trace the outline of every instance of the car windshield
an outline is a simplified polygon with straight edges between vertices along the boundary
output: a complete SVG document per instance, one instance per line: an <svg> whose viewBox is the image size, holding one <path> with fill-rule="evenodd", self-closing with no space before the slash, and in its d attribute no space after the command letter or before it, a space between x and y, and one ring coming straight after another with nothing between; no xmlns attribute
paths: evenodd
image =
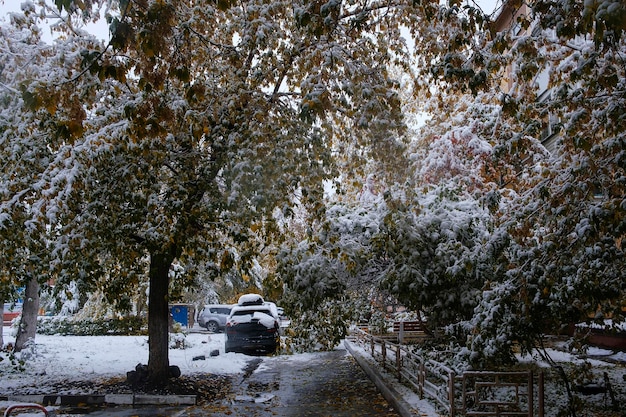
<svg viewBox="0 0 626 417"><path fill-rule="evenodd" d="M252 315L255 313L263 313L268 315L272 315L269 309L244 309L246 310L241 309L243 310L238 310L234 311L232 315L235 316L239 316Z"/></svg>

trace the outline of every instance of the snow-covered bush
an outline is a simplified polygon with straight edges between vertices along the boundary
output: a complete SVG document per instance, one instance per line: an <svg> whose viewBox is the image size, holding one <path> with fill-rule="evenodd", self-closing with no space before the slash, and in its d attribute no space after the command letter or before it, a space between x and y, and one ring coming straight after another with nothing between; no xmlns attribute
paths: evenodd
<svg viewBox="0 0 626 417"><path fill-rule="evenodd" d="M188 348L191 346L186 338L186 334L180 331L176 331L176 327L173 332L170 333L169 342L169 347L172 349L179 349L183 350Z"/></svg>
<svg viewBox="0 0 626 417"><path fill-rule="evenodd" d="M341 341L348 333L348 326L353 315L351 310L344 300L327 300L318 305L317 310L305 310L291 316L291 323L286 332L285 342L287 351L297 352L316 351L324 351L331 350L338 345Z"/></svg>
<svg viewBox="0 0 626 417"><path fill-rule="evenodd" d="M11 369L17 372L25 371L25 366L26 362L22 359L20 355L14 352L10 346L9 349L4 348L0 350L0 362L8 361L10 364L10 368L5 367L2 369Z"/></svg>
<svg viewBox="0 0 626 417"><path fill-rule="evenodd" d="M491 272L490 260L485 254L483 244L490 238L491 216L476 199L458 189L440 187L417 195L414 205L396 210L386 219L384 232L386 253L391 262L382 285L404 305L412 310L425 312L429 321L428 325L435 329L471 317L480 297L482 289ZM415 210L417 204L421 209Z"/></svg>
<svg viewBox="0 0 626 417"><path fill-rule="evenodd" d="M142 335L147 333L147 324L145 319L133 316L108 319L86 320L79 320L69 317L43 317L38 320L37 332L41 334L53 335L57 334L64 335Z"/></svg>
<svg viewBox="0 0 626 417"><path fill-rule="evenodd" d="M385 315L382 311L376 311L372 312L370 319L368 322L368 330L373 334L379 335L388 333L389 325L388 321Z"/></svg>

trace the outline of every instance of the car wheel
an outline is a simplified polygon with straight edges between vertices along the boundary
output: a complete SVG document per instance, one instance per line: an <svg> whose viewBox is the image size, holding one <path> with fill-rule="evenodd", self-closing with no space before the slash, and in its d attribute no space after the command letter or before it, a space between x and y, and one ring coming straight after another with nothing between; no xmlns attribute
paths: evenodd
<svg viewBox="0 0 626 417"><path fill-rule="evenodd" d="M213 321L209 321L211 322L206 323L206 329L210 332L216 333L219 329L219 327L217 323Z"/></svg>

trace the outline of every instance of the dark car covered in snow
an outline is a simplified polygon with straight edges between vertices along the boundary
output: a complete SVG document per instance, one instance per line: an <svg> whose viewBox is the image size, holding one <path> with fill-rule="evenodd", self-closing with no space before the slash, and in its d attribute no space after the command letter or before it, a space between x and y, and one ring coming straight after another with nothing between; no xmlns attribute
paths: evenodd
<svg viewBox="0 0 626 417"><path fill-rule="evenodd" d="M240 298L238 305L234 306L226 322L226 327L225 331L226 335L225 348L225 352L239 352L253 354L270 354L275 352L280 345L280 325L277 313L276 306L272 303L265 303L260 296L247 295Z"/></svg>

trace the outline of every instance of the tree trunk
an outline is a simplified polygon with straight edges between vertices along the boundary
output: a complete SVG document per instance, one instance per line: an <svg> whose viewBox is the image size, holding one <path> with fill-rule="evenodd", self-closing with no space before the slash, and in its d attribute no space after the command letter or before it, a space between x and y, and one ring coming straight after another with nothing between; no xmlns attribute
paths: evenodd
<svg viewBox="0 0 626 417"><path fill-rule="evenodd" d="M150 281L148 313L149 355L148 363L149 383L158 386L166 384L169 377L169 359L168 355L169 345L169 310L168 301L169 279L169 270L174 257L167 254L151 254L151 259L149 275Z"/></svg>
<svg viewBox="0 0 626 417"><path fill-rule="evenodd" d="M24 301L15 344L14 349L16 352L20 352L27 346L30 341L34 342L36 333L37 323L37 319L39 308L39 285L36 278L32 277L27 283L25 289Z"/></svg>

